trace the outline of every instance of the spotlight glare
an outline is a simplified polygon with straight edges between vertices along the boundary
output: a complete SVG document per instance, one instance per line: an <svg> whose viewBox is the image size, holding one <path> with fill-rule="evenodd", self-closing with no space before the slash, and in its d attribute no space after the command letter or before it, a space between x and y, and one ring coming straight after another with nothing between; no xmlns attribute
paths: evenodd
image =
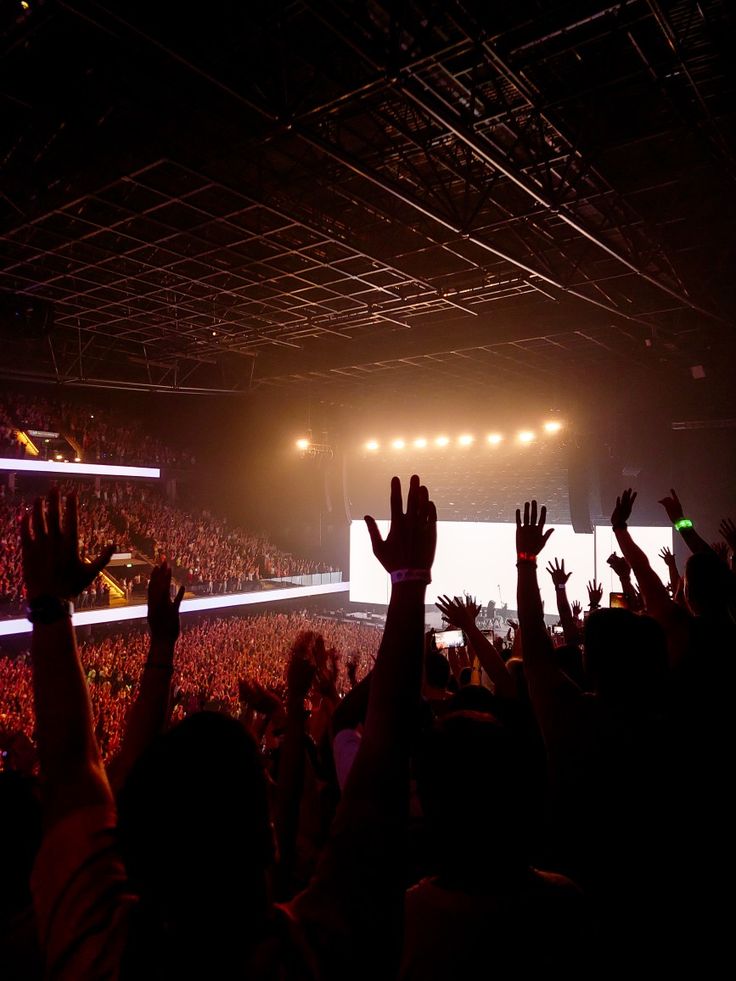
<svg viewBox="0 0 736 981"><path fill-rule="evenodd" d="M519 442L523 444L528 444L532 442L535 438L534 432L525 430L518 433L518 438Z"/></svg>
<svg viewBox="0 0 736 981"><path fill-rule="evenodd" d="M405 442L402 438L398 438L392 441L392 448L396 450L401 450L405 448Z"/></svg>
<svg viewBox="0 0 736 981"><path fill-rule="evenodd" d="M470 446L474 441L474 437L469 434L462 434L458 439L458 444L461 446Z"/></svg>
<svg viewBox="0 0 736 981"><path fill-rule="evenodd" d="M488 435L487 439L488 443L495 446L499 444L503 440L503 436L499 433L493 433Z"/></svg>
<svg viewBox="0 0 736 981"><path fill-rule="evenodd" d="M424 437L415 439L413 444L415 448L422 449L427 447L427 441Z"/></svg>
<svg viewBox="0 0 736 981"><path fill-rule="evenodd" d="M440 436L435 439L435 444L439 447L446 447L449 443L449 438L446 436Z"/></svg>
<svg viewBox="0 0 736 981"><path fill-rule="evenodd" d="M308 439L304 438L301 438L296 441L296 446L299 450L304 451L309 450L310 443Z"/></svg>
<svg viewBox="0 0 736 981"><path fill-rule="evenodd" d="M379 449L379 443L375 440L370 440L365 444L365 448L367 451L374 452Z"/></svg>
<svg viewBox="0 0 736 981"><path fill-rule="evenodd" d="M563 427L562 421L557 420L552 420L544 423L544 429L546 432L551 434L559 432Z"/></svg>

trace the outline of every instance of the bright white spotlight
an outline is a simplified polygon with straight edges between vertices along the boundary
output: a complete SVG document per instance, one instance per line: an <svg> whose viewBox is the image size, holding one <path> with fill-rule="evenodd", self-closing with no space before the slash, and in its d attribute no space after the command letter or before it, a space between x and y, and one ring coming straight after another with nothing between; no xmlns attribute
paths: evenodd
<svg viewBox="0 0 736 981"><path fill-rule="evenodd" d="M487 439L488 443L494 446L498 445L503 440L503 436L499 433L493 433L488 435Z"/></svg>
<svg viewBox="0 0 736 981"><path fill-rule="evenodd" d="M302 451L305 451L309 449L310 443L308 439L304 438L301 438L296 441L296 448Z"/></svg>
<svg viewBox="0 0 736 981"><path fill-rule="evenodd" d="M450 440L447 436L440 436L435 439L435 444L439 447L445 447L449 444Z"/></svg>
<svg viewBox="0 0 736 981"><path fill-rule="evenodd" d="M397 450L401 450L405 448L405 442L402 438L398 438L393 440L391 445L393 449Z"/></svg>
<svg viewBox="0 0 736 981"><path fill-rule="evenodd" d="M465 447L471 445L474 441L474 437L469 434L462 434L458 439L458 444Z"/></svg>
<svg viewBox="0 0 736 981"><path fill-rule="evenodd" d="M374 452L379 449L379 445L378 441L374 440L369 440L365 445L365 449L370 452Z"/></svg>
<svg viewBox="0 0 736 981"><path fill-rule="evenodd" d="M518 437L519 442L523 444L528 444L532 442L535 438L535 434L531 431L526 430L519 432Z"/></svg>
<svg viewBox="0 0 736 981"><path fill-rule="evenodd" d="M423 449L427 447L427 438L416 438L413 443L414 447L419 449Z"/></svg>
<svg viewBox="0 0 736 981"><path fill-rule="evenodd" d="M545 432L552 434L560 431L563 427L562 421L557 420L550 420L544 424L544 428Z"/></svg>

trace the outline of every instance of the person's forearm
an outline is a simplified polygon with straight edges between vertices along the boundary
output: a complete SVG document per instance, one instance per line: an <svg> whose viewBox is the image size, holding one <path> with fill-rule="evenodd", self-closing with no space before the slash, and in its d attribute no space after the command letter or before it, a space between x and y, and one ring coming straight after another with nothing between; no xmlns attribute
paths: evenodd
<svg viewBox="0 0 736 981"><path fill-rule="evenodd" d="M513 699L517 698L518 694L515 682L509 673L503 660L494 646L475 624L466 633L469 645L494 686L494 693L502 698Z"/></svg>
<svg viewBox="0 0 736 981"><path fill-rule="evenodd" d="M538 584L536 565L529 562L519 562L518 567L517 599L519 618L519 624L522 636L522 647L525 666L533 673L540 669L545 670L552 662L552 646L545 626L543 607Z"/></svg>
<svg viewBox="0 0 736 981"><path fill-rule="evenodd" d="M637 579L645 605L651 615L656 616L669 602L669 597L663 583L652 569L646 554L639 548L633 540L626 527L613 528L617 540L623 554Z"/></svg>
<svg viewBox="0 0 736 981"><path fill-rule="evenodd" d="M86 681L78 655L71 618L65 618L50 625L34 625L31 646L37 743L47 809L47 818L54 819L76 806L110 802L111 798L94 732L93 716Z"/></svg>
<svg viewBox="0 0 736 981"><path fill-rule="evenodd" d="M174 643L152 640L147 661L141 676L138 695L129 712L120 753L108 768L109 778L116 791L121 787L132 767L159 734L163 732L169 720L171 700L171 680L173 672Z"/></svg>
<svg viewBox="0 0 736 981"><path fill-rule="evenodd" d="M306 718L303 697L289 696L287 703L287 723L285 736L281 747L276 788L275 827L279 848L279 867L278 874L279 892L286 897L293 870L299 821L299 813L305 773L304 744L306 729Z"/></svg>
<svg viewBox="0 0 736 981"><path fill-rule="evenodd" d="M682 529L680 532L681 537L692 553L711 551L713 550L709 543L704 540L697 532L694 527Z"/></svg>
<svg viewBox="0 0 736 981"><path fill-rule="evenodd" d="M393 585L384 634L373 671L364 732L361 749L366 752L380 752L388 763L397 758L399 751L407 751L414 722L415 710L420 700L424 630L424 603L426 588L422 583L406 582Z"/></svg>
<svg viewBox="0 0 736 981"><path fill-rule="evenodd" d="M558 611L565 641L569 645L576 645L580 642L579 631L574 619L566 591L565 585L556 585L555 587Z"/></svg>

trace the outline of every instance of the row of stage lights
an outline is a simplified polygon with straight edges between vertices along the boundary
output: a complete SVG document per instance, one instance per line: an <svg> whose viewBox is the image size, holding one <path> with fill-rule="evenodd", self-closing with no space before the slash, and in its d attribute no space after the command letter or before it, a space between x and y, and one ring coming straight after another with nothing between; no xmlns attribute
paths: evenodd
<svg viewBox="0 0 736 981"><path fill-rule="evenodd" d="M476 436L467 433L461 435L454 440L445 435L438 436L432 440L422 437L409 441L402 438L395 438L387 444L390 449L397 451L408 449L423 450L433 446L442 450L452 445L462 448L470 447L477 442ZM534 442L539 436L535 430L520 430L513 438L516 443L523 445L528 445ZM559 433L563 428L563 423L558 420L551 420L543 424L542 429L545 434L552 435ZM506 436L499 432L491 432L485 438L485 442L492 447L497 447L506 440ZM364 450L371 453L378 452L381 448L381 444L378 440L370 439L364 445Z"/></svg>
<svg viewBox="0 0 736 981"><path fill-rule="evenodd" d="M432 446L443 449L453 445L462 448L467 448L477 442L476 435L465 433L454 439L446 435L440 435L432 440L422 437L409 441L399 437L392 440L387 444L388 448L396 451L400 451L411 448L419 450L423 450ZM538 433L533 430L521 430L514 435L513 439L517 444L526 445L533 443L538 437ZM308 453L323 448L321 444L317 444L307 438L298 438L296 442L296 448L303 453ZM560 432L564 427L564 423L558 420L549 420L542 425L542 432L547 435L554 435ZM498 446L506 440L506 436L499 432L491 432L485 438L485 442L492 447ZM381 443L374 438L364 443L363 449L368 452L378 452L381 448Z"/></svg>

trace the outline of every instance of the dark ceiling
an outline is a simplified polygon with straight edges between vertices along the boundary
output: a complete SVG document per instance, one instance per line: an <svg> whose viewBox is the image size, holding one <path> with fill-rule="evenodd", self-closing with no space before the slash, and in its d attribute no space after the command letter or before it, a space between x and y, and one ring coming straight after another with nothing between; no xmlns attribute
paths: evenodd
<svg viewBox="0 0 736 981"><path fill-rule="evenodd" d="M469 392L487 389L489 373L502 393L525 381L539 388L641 377L649 384L683 384L698 363L713 380L732 363L735 169L734 5L727 0L645 0L558 2L224 2L209 4L32 0L4 4L0 72L0 301L4 377L188 391L317 390L321 398L357 403L375 395L419 394L459 383Z"/></svg>

